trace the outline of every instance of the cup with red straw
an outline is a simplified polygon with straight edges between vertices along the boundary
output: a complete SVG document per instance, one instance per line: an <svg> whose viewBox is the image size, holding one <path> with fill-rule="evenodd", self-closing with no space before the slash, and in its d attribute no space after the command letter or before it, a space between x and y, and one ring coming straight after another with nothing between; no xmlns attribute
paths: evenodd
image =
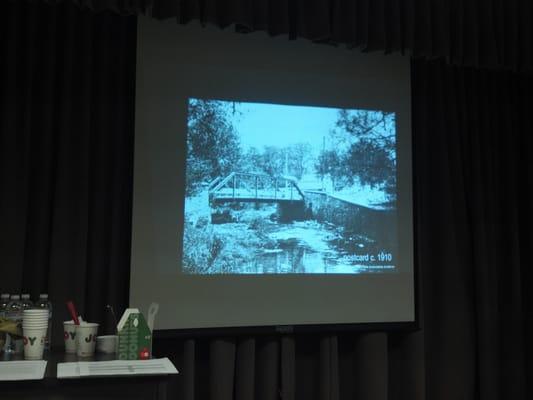
<svg viewBox="0 0 533 400"><path fill-rule="evenodd" d="M76 346L76 353L78 357L89 357L93 355L95 351L97 334L99 323L94 323L84 322L81 326L76 309L73 302L70 299L67 303L67 307L74 323L75 328Z"/></svg>

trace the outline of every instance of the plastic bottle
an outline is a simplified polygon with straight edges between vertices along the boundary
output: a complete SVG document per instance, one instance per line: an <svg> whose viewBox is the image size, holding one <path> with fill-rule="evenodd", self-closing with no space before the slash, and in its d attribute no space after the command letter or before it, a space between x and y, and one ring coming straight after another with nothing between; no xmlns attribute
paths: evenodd
<svg viewBox="0 0 533 400"><path fill-rule="evenodd" d="M10 295L6 293L0 295L0 316L4 315L2 314L1 314L7 307L7 306L9 302Z"/></svg>
<svg viewBox="0 0 533 400"><path fill-rule="evenodd" d="M28 294L22 294L21 296L21 300L22 308L23 310L32 308L33 307L33 303L30 298L30 295Z"/></svg>
<svg viewBox="0 0 533 400"><path fill-rule="evenodd" d="M1 294L0 299L0 318L4 318L7 307L9 303L9 294ZM4 332L0 332L0 355L4 350L4 349L6 342L7 336Z"/></svg>
<svg viewBox="0 0 533 400"><path fill-rule="evenodd" d="M49 315L48 328L47 335L45 343L45 350L49 350L50 348L51 332L52 334L51 328L52 330L52 305L50 301L48 299L48 294L40 294L39 299L35 304L36 309L37 308L41 308L48 309L49 311Z"/></svg>
<svg viewBox="0 0 533 400"><path fill-rule="evenodd" d="M21 323L22 319L22 305L19 295L12 295L9 303L5 312L5 317L11 320ZM10 337L6 347L6 353L22 353L23 349L23 343L22 338L16 337Z"/></svg>
<svg viewBox="0 0 533 400"><path fill-rule="evenodd" d="M5 318L5 314L10 300L9 301L10 295L8 294L1 294L0 297L0 318Z"/></svg>

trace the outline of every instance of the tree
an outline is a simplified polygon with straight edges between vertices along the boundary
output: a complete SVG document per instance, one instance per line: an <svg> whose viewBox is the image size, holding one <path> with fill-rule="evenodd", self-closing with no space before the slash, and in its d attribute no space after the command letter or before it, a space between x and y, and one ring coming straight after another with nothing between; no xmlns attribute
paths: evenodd
<svg viewBox="0 0 533 400"><path fill-rule="evenodd" d="M303 174L307 172L308 165L311 158L312 146L308 143L297 143L289 146L284 150L287 152L288 168L288 174L295 177L299 180L302 178Z"/></svg>
<svg viewBox="0 0 533 400"><path fill-rule="evenodd" d="M279 147L275 146L265 146L263 152L261 159L261 166L265 173L271 176L281 176L284 172L285 158L285 154Z"/></svg>
<svg viewBox="0 0 533 400"><path fill-rule="evenodd" d="M346 165L343 158L339 154L336 150L323 150L319 155L315 167L318 176L323 180L328 176L331 180L335 191L338 187L338 183L341 179L347 175Z"/></svg>
<svg viewBox="0 0 533 400"><path fill-rule="evenodd" d="M362 139L351 147L348 152L346 158L346 167L351 171L356 171L360 183L364 185L370 185L371 187L382 186L389 195L393 195L395 191L396 180L394 159L393 161L385 149L374 142L367 139ZM350 182L353 183L353 176L351 176Z"/></svg>
<svg viewBox="0 0 533 400"><path fill-rule="evenodd" d="M201 184L217 177L229 174L237 164L240 158L240 148L239 139L231 123L232 111L225 102L209 100L192 99L189 101L188 116L187 159L187 176L186 191L187 195L193 194Z"/></svg>
<svg viewBox="0 0 533 400"><path fill-rule="evenodd" d="M262 156L256 147L250 147L243 155L240 163L242 171L245 171L251 173L265 173L262 164Z"/></svg>
<svg viewBox="0 0 533 400"><path fill-rule="evenodd" d="M342 173L349 183L353 183L357 179L363 184L383 188L392 200L395 200L396 174L396 151L395 114L390 112L359 110L350 111L346 110L339 110L335 129L331 133L336 148L347 169Z"/></svg>
<svg viewBox="0 0 533 400"><path fill-rule="evenodd" d="M268 146L264 146L262 154L254 147L249 148L242 157L241 164L246 171L266 174L272 176L289 175L294 177L300 179L306 171L311 158L312 147L307 143L296 143L286 147Z"/></svg>
<svg viewBox="0 0 533 400"><path fill-rule="evenodd" d="M395 157L395 144L396 140L395 131L395 114L391 112L362 110L339 110L336 125L336 129L332 133L338 144L351 146L359 140L366 140L373 143L376 148L379 147L387 151L390 157Z"/></svg>

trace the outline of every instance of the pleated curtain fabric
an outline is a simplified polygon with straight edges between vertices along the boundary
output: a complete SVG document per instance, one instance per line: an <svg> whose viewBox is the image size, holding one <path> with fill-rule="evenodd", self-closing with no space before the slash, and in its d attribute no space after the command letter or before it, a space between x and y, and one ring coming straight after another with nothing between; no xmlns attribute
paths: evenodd
<svg viewBox="0 0 533 400"><path fill-rule="evenodd" d="M390 332L169 339L155 342L155 353L170 356L182 373L169 385L169 398L189 400L206 399L304 399L308 400L365 399L530 399L533 379L531 372L531 260L533 211L528 192L533 183L531 107L533 92L533 79L529 74L451 66L442 61L415 60L412 67L413 139L419 306L421 330L409 333ZM118 311L128 303L133 153L135 65L135 18L64 2L48 5L34 1L4 3L0 31L0 287L7 291L49 292L57 307L55 344L61 343L59 322L67 316L63 301L73 298L86 318L105 322L104 330L112 326L104 306L111 303ZM281 32L298 14L297 2L290 2L289 18L276 20ZM451 42L450 53L478 60L470 51ZM249 2L231 2L227 9L244 11ZM319 36L328 29L318 24L305 30ZM272 19L282 2L271 2L268 9ZM197 8L205 21L209 1ZM174 11L182 11L189 3L183 0ZM221 18L228 12L220 6L216 14ZM320 7L319 2L309 2L310 8Z"/></svg>
<svg viewBox="0 0 533 400"><path fill-rule="evenodd" d="M533 208L527 194L533 182L531 109L533 89L533 78L529 75L464 68L450 67L441 62L419 62L414 63L412 75L415 171L417 186L418 255L422 278L422 300L425 353L426 394L428 398L478 398L482 399L531 398L531 320L531 264L529 252L533 243L530 227L533 215Z"/></svg>
<svg viewBox="0 0 533 400"><path fill-rule="evenodd" d="M63 337L62 321L70 319L65 305L66 299L73 299L84 319L102 322L100 333L113 332L111 314L105 310L108 303L118 311L126 306L128 299L133 145L136 35L136 17L119 17L108 11L97 14L66 3L53 6L33 1L2 2L0 24L0 291L11 293L30 293L34 299L41 293L48 293L54 306L53 342L62 345Z"/></svg>
<svg viewBox="0 0 533 400"><path fill-rule="evenodd" d="M533 67L533 3L529 0L428 0L424 1L408 0L126 0L45 0L53 4L68 1L96 11L109 9L121 14L141 14L160 19L173 18L181 25L195 20L225 28L232 25L238 32L264 31L272 35L287 35L291 38L304 38L314 41L359 48L365 51L399 51L405 54L426 59L444 58L453 65L512 69L516 71L531 71Z"/></svg>

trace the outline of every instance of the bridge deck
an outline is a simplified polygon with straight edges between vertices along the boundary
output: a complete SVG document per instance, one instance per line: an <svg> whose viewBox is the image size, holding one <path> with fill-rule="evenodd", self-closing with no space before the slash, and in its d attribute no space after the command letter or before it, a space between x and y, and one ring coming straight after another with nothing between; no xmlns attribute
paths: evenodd
<svg viewBox="0 0 533 400"><path fill-rule="evenodd" d="M266 198L244 197L238 197L234 198L228 197L217 197L212 199L212 203L225 203L232 202L255 203L295 203L304 202L304 199L282 199Z"/></svg>
<svg viewBox="0 0 533 400"><path fill-rule="evenodd" d="M302 201L303 197L297 190L283 187L275 191L271 189L263 189L253 190L240 188L234 190L231 188L223 188L217 191L213 197L214 199L227 201L232 199L242 201L246 201L247 199L250 201Z"/></svg>

